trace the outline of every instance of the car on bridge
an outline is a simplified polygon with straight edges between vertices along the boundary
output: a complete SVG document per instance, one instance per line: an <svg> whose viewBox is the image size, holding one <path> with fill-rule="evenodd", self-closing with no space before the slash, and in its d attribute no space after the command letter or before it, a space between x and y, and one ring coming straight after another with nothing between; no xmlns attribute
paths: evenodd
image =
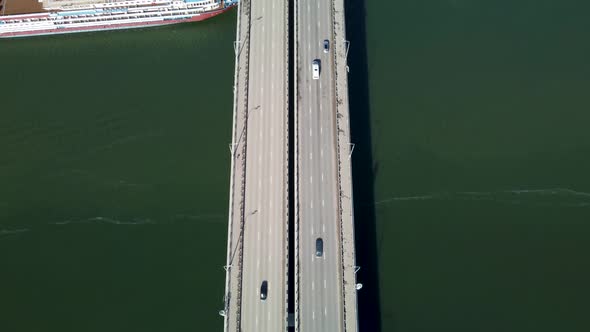
<svg viewBox="0 0 590 332"><path fill-rule="evenodd" d="M316 59L312 61L312 69L313 79L315 80L319 79L320 73L320 60Z"/></svg>
<svg viewBox="0 0 590 332"><path fill-rule="evenodd" d="M321 238L317 238L316 241L316 257L321 257L323 254L323 239Z"/></svg>
<svg viewBox="0 0 590 332"><path fill-rule="evenodd" d="M260 292L260 298L263 302L264 301L267 299L268 287L268 282L265 280L264 280L261 285Z"/></svg>

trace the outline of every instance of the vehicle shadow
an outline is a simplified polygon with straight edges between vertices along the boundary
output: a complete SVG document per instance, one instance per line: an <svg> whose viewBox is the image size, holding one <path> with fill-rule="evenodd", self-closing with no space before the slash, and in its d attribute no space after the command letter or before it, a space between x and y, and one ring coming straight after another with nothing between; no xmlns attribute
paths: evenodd
<svg viewBox="0 0 590 332"><path fill-rule="evenodd" d="M349 99L350 107L351 139L355 146L352 156L352 164L355 222L355 236L357 265L361 267L357 274L357 282L363 283L363 288L358 293L359 331L381 332L381 317L376 222L376 216L374 202L374 192L375 170L372 149L370 102L369 95L369 78L367 58L365 14L365 0L345 0L345 13L347 38L350 42L350 47L348 55L349 73Z"/></svg>

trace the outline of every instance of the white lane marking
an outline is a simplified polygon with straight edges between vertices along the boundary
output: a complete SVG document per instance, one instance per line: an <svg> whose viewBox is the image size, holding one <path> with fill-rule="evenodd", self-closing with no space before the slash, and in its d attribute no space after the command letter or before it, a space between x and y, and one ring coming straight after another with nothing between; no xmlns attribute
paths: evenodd
<svg viewBox="0 0 590 332"><path fill-rule="evenodd" d="M321 182L324 182L324 174L322 171L321 176Z"/></svg>
<svg viewBox="0 0 590 332"><path fill-rule="evenodd" d="M323 159L323 149L321 149L320 151L320 155Z"/></svg>
<svg viewBox="0 0 590 332"><path fill-rule="evenodd" d="M311 200L310 203L310 208L313 209L313 200Z"/></svg>
<svg viewBox="0 0 590 332"><path fill-rule="evenodd" d="M314 177L310 176L310 183L313 183L313 178Z"/></svg>
<svg viewBox="0 0 590 332"><path fill-rule="evenodd" d="M327 285L326 279L324 279L324 289L326 289Z"/></svg>
<svg viewBox="0 0 590 332"><path fill-rule="evenodd" d="M312 109L310 105L309 111L310 115L312 113ZM311 87L310 90L311 92Z"/></svg>
<svg viewBox="0 0 590 332"><path fill-rule="evenodd" d="M322 200L322 207L326 206L325 205L325 202L323 198Z"/></svg>
<svg viewBox="0 0 590 332"><path fill-rule="evenodd" d="M261 180L259 180L258 183L258 189L261 190L261 186L262 186Z"/></svg>
<svg viewBox="0 0 590 332"><path fill-rule="evenodd" d="M322 84L320 79L319 84L320 91L322 88Z"/></svg>
<svg viewBox="0 0 590 332"><path fill-rule="evenodd" d="M263 156L259 155L258 159L259 165L261 163L262 157ZM262 133L261 131L259 136L262 137Z"/></svg>
<svg viewBox="0 0 590 332"><path fill-rule="evenodd" d="M325 233L325 224L322 224L322 232Z"/></svg>
<svg viewBox="0 0 590 332"><path fill-rule="evenodd" d="M312 319L315 320L315 311L313 311L312 314Z"/></svg>
<svg viewBox="0 0 590 332"><path fill-rule="evenodd" d="M269 228L269 234L272 234L272 225L270 225Z"/></svg>
<svg viewBox="0 0 590 332"><path fill-rule="evenodd" d="M308 1L307 7L309 13L310 11L310 3Z"/></svg>
<svg viewBox="0 0 590 332"><path fill-rule="evenodd" d="M273 202L271 199L269 202L269 207L271 210L273 206Z"/></svg>
<svg viewBox="0 0 590 332"><path fill-rule="evenodd" d="M322 112L322 104L321 102L319 106L320 112ZM321 83L320 84L321 86Z"/></svg>
<svg viewBox="0 0 590 332"><path fill-rule="evenodd" d="M264 66L261 66L261 73L264 73Z"/></svg>
<svg viewBox="0 0 590 332"><path fill-rule="evenodd" d="M314 233L314 229L312 224L311 231L312 236ZM313 255L312 256L313 258Z"/></svg>
<svg viewBox="0 0 590 332"><path fill-rule="evenodd" d="M274 176L270 175L270 184L274 183L273 182L273 177Z"/></svg>
<svg viewBox="0 0 590 332"><path fill-rule="evenodd" d="M272 126L270 129L270 136L273 137L274 135L274 130ZM272 151L271 152L272 154Z"/></svg>
<svg viewBox="0 0 590 332"><path fill-rule="evenodd" d="M310 137L314 136L312 134L312 128L310 128L309 133Z"/></svg>
<svg viewBox="0 0 590 332"><path fill-rule="evenodd" d="M310 95L311 93L311 85L308 86L309 90ZM311 111L311 106L310 109Z"/></svg>
<svg viewBox="0 0 590 332"><path fill-rule="evenodd" d="M257 238L259 242L260 240L260 231L257 232Z"/></svg>
<svg viewBox="0 0 590 332"><path fill-rule="evenodd" d="M323 134L323 128L324 127L320 126L320 134Z"/></svg>
<svg viewBox="0 0 590 332"><path fill-rule="evenodd" d="M315 290L315 285L313 281L312 282L312 291Z"/></svg>
<svg viewBox="0 0 590 332"><path fill-rule="evenodd" d="M310 152L310 160L314 159L313 158L312 152Z"/></svg>
<svg viewBox="0 0 590 332"><path fill-rule="evenodd" d="M257 259L257 268L261 267L260 266L260 261L261 260Z"/></svg>
<svg viewBox="0 0 590 332"><path fill-rule="evenodd" d="M324 315L327 316L327 307L325 307L324 310Z"/></svg>

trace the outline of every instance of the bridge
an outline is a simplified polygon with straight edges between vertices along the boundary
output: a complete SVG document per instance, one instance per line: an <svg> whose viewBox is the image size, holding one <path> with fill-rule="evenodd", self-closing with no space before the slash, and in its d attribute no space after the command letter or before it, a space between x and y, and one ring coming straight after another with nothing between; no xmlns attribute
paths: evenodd
<svg viewBox="0 0 590 332"><path fill-rule="evenodd" d="M344 0L245 0L238 5L237 33L234 48L236 57L232 141L229 147L231 155L231 171L225 294L221 314L224 318L224 331L262 332L294 330L300 332L358 331L356 291L362 286L356 282L352 180L350 157L354 146L350 142L347 75L348 69L346 62L348 47L345 34ZM313 75L312 62L318 62L317 74Z"/></svg>

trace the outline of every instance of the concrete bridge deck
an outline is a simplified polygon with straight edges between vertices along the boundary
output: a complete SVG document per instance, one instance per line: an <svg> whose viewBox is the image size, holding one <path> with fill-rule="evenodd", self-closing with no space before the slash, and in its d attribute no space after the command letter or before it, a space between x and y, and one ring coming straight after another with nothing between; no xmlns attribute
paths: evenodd
<svg viewBox="0 0 590 332"><path fill-rule="evenodd" d="M295 253L296 257L295 282L296 295L295 330L303 332L312 331L357 331L356 291L354 241L354 228L352 202L351 154L346 57L348 44L345 37L344 10L343 0L295 0L295 120ZM313 79L312 64L314 60L320 63L320 74L318 79ZM318 239L323 239L324 253L318 258L315 244Z"/></svg>
<svg viewBox="0 0 590 332"><path fill-rule="evenodd" d="M295 237L294 246L295 275L291 276L295 286L294 324L296 332L358 331L355 269L354 224L352 202L351 153L346 59L348 46L345 35L343 0L294 0L294 82L295 92L293 109L295 170L289 170L289 37L288 0L247 0L240 3L238 11L234 97L234 122L232 143L230 149L232 154L226 283L223 314L225 331L286 331L288 323L288 270L289 244L288 237L289 171L293 172L295 189L293 193ZM312 78L311 63L315 58L321 61L321 73L318 81ZM315 240L322 237L325 253L320 258L315 255ZM268 280L268 297L264 302L260 298L260 285L263 280ZM322 50L325 38L331 44L327 53Z"/></svg>
<svg viewBox="0 0 590 332"><path fill-rule="evenodd" d="M286 0L241 1L238 10L238 19L234 97L234 120L233 137L230 149L232 155L229 222L225 306L225 331L285 331L287 327L288 255L288 52L288 6ZM262 281L268 282L268 297L263 301L259 298Z"/></svg>

